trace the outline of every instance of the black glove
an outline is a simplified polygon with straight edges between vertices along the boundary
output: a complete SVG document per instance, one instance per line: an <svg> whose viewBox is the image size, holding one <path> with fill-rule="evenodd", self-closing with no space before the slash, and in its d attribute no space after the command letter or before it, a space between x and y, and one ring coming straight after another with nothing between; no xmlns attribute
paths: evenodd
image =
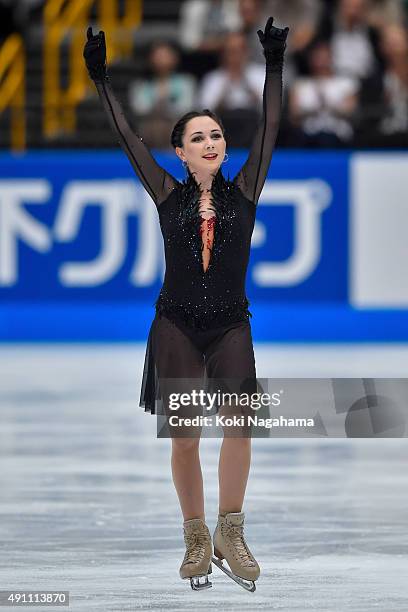
<svg viewBox="0 0 408 612"><path fill-rule="evenodd" d="M286 41L289 30L289 28L281 29L273 26L274 17L269 17L265 27L265 31L259 30L257 33L264 50L264 55L266 59L267 69L273 71L277 71L282 69L284 52L286 48Z"/></svg>
<svg viewBox="0 0 408 612"><path fill-rule="evenodd" d="M98 35L93 35L92 27L89 27L87 31L87 40L83 54L90 77L96 82L103 81L106 77L106 50L105 35L103 31L100 31Z"/></svg>

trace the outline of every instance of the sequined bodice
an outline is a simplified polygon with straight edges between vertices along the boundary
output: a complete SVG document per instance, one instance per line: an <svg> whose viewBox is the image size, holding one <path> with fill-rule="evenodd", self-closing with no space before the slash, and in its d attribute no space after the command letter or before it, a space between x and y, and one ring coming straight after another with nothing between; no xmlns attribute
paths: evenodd
<svg viewBox="0 0 408 612"><path fill-rule="evenodd" d="M245 289L245 281L250 251L251 238L254 225L256 207L244 197L237 185L225 179L220 171L213 180L212 199L215 215L204 221L200 214L200 191L192 177L178 185L159 209L160 224L164 242L166 262L166 272L163 286L156 304L157 311L175 321L179 320L193 328L206 329L245 319L250 316ZM207 258L208 266L204 265Z"/></svg>

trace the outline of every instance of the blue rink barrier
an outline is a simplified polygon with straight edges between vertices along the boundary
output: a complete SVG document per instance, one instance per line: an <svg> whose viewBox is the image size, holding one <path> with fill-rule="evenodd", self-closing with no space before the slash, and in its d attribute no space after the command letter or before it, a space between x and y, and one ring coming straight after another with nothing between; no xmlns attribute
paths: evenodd
<svg viewBox="0 0 408 612"><path fill-rule="evenodd" d="M408 342L408 276L405 271L408 183L408 153L303 152L275 152L258 205L247 276L247 288L254 341L286 342ZM19 156L0 154L0 341L145 341L164 274L164 254L156 207L140 183L124 154L119 151L46 151ZM232 179L246 160L246 151L231 151L222 173ZM174 154L155 154L156 160L180 181L185 173Z"/></svg>
<svg viewBox="0 0 408 612"><path fill-rule="evenodd" d="M12 304L0 307L0 338L5 342L145 342L154 316L154 308L149 304L130 305L126 304L51 304ZM255 342L330 342L336 343L359 342L408 342L408 313L403 310L385 311L387 310L359 311L347 306L329 305L292 304L275 306L251 302L251 311L254 316L251 320L252 334Z"/></svg>

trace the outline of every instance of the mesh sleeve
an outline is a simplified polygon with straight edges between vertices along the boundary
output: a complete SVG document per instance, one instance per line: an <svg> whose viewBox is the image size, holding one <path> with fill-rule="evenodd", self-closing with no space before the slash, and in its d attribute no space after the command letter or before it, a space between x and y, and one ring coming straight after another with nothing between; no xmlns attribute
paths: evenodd
<svg viewBox="0 0 408 612"><path fill-rule="evenodd" d="M245 197L256 205L263 187L271 160L279 128L282 102L282 69L272 70L267 67L263 95L263 111L260 123L256 130L247 160L237 175L234 180L241 190Z"/></svg>
<svg viewBox="0 0 408 612"><path fill-rule="evenodd" d="M118 142L125 153L146 190L152 198L157 207L165 200L176 185L176 180L157 163L141 138L132 130L127 121L120 103L117 99L112 90L108 77L101 81L95 83L100 98L109 120L111 126L118 138Z"/></svg>

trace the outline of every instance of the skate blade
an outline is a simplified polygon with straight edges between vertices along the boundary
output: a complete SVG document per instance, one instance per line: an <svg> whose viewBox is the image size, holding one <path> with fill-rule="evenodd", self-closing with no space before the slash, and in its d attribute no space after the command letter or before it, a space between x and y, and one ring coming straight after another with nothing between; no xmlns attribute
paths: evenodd
<svg viewBox="0 0 408 612"><path fill-rule="evenodd" d="M203 590L212 587L212 583L211 583L208 578L208 574L204 576L196 576L190 577L190 584L192 589L195 590ZM205 577L205 581L200 583L200 578L201 578Z"/></svg>
<svg viewBox="0 0 408 612"><path fill-rule="evenodd" d="M250 592L255 592L256 588L255 582L251 580L247 580L235 575L226 567L225 567L220 559L213 556L212 558L212 562L227 575L244 589Z"/></svg>

